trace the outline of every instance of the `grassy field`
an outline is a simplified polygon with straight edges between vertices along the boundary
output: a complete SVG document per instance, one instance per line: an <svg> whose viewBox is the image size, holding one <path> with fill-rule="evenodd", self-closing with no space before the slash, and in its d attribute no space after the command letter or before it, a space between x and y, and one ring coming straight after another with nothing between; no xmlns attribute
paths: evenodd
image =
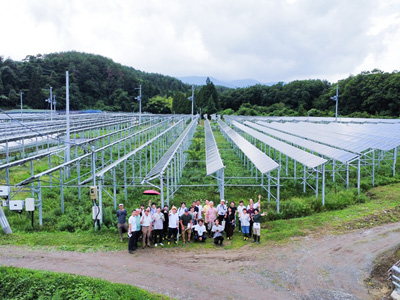
<svg viewBox="0 0 400 300"><path fill-rule="evenodd" d="M139 288L125 284L112 283L104 280L81 276L46 271L42 271L0 266L0 299L18 299L22 300L35 299L125 299L139 300L156 299L170 299L169 297L162 295L151 293Z"/></svg>
<svg viewBox="0 0 400 300"><path fill-rule="evenodd" d="M342 210L325 211L310 216L285 220L266 221L262 225L262 243L270 242L279 243L286 242L292 238L314 234L337 234L360 228L368 228L382 224L400 221L400 184L387 185L369 190L367 202L352 205ZM90 252L95 251L110 251L127 250L127 239L121 244L116 230L105 230L97 232L93 230L77 232L44 231L32 232L16 232L11 235L0 234L0 245L18 245L36 248L44 248L49 250L74 251ZM233 239L225 242L225 249L232 249L241 247L249 242L243 241L241 234L235 232ZM178 247L187 249L206 248L213 248L213 242L209 241L205 244L188 244L184 247L181 242L178 246L174 245L164 247Z"/></svg>

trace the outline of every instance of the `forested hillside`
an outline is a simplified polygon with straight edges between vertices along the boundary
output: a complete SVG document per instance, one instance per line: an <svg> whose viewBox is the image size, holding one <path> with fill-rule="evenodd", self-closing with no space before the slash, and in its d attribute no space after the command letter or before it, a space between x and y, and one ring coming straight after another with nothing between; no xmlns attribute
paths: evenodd
<svg viewBox="0 0 400 300"><path fill-rule="evenodd" d="M142 104L145 109L150 98L160 95L169 97L178 91L187 91L190 87L172 77L142 72L114 62L110 59L97 55L74 52L65 52L44 55L28 56L21 62L0 58L0 103L2 108L13 108L19 106L19 92L23 92L24 105L33 108L45 108L49 105L44 101L49 97L49 87L53 87L53 92L56 96L57 109L65 109L65 71L69 70L70 84L70 107L74 110L94 108L112 111L138 111L138 102L134 99L140 92L134 89L142 85ZM172 98L170 100L172 106Z"/></svg>
<svg viewBox="0 0 400 300"><path fill-rule="evenodd" d="M98 109L110 111L138 111L138 103L135 99L139 92L137 88L142 84L142 110L153 113L191 113L191 103L188 99L191 95L191 87L172 77L143 72L114 62L110 59L98 55L75 52L65 52L44 55L28 56L20 62L0 57L0 108L18 108L20 101L19 93L23 92L24 105L31 108L48 108L48 103L44 101L49 97L49 88L52 87L57 101L57 109L65 109L65 71L68 70L70 75L70 104L72 110L87 109ZM341 80L337 83L330 83L324 80L298 80L287 83L281 82L271 86L257 85L246 88L232 89L216 86L208 78L204 85L195 87L195 112L249 115L334 116L335 104L331 97L335 95L336 85L339 84L339 115L357 117L400 117L400 72L387 73L376 69L370 72L366 72Z"/></svg>
<svg viewBox="0 0 400 300"><path fill-rule="evenodd" d="M303 80L286 83L280 83L270 86L257 85L252 87L225 91L220 96L220 107L225 110L223 113L245 115L270 115L281 116L285 115L300 116L334 116L336 102L330 99L335 95L337 83L331 83L321 80ZM396 71L392 73L386 73L379 70L374 70L370 72L363 72L355 76L351 76L338 82L339 88L339 115L345 116L362 117L378 116L383 117L400 117L400 74Z"/></svg>

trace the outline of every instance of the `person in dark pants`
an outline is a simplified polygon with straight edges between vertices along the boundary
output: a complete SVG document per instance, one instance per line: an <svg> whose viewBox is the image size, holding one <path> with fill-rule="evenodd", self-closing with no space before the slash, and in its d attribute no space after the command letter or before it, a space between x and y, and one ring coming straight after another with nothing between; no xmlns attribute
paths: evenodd
<svg viewBox="0 0 400 300"><path fill-rule="evenodd" d="M247 209L247 214L249 215L250 219L250 225L249 232L251 235L253 228L253 222L254 224L253 220L254 212L253 204L251 203L250 202L249 207L251 208Z"/></svg>
<svg viewBox="0 0 400 300"><path fill-rule="evenodd" d="M158 246L158 242L161 246L164 246L162 242L163 232L163 227L164 215L161 211L161 207L159 206L158 206L155 213L152 215L153 221L153 235L155 246L156 247Z"/></svg>
<svg viewBox="0 0 400 300"><path fill-rule="evenodd" d="M123 232L128 232L128 227L126 222L127 212L125 208L124 210L124 206L123 204L119 204L119 209L116 214L118 219L118 223L117 225L121 241L122 243L123 241Z"/></svg>
<svg viewBox="0 0 400 300"><path fill-rule="evenodd" d="M169 216L168 205L165 205L163 211L164 216L163 229L163 237L167 237L168 233L168 228Z"/></svg>
<svg viewBox="0 0 400 300"><path fill-rule="evenodd" d="M218 244L222 246L223 245L223 241L224 239L222 235L223 230L223 226L219 224L219 220L217 219L216 218L214 226L212 227L212 231L214 234L213 236L214 240L214 244L217 245L219 245Z"/></svg>
<svg viewBox="0 0 400 300"><path fill-rule="evenodd" d="M232 208L233 207L228 207L228 211L225 218L225 230L227 239L229 240L232 238L234 230L235 224L235 214Z"/></svg>
<svg viewBox="0 0 400 300"><path fill-rule="evenodd" d="M129 225L128 230L129 239L128 250L131 255L137 248L137 235L136 214L136 210L133 210L131 215L128 221Z"/></svg>

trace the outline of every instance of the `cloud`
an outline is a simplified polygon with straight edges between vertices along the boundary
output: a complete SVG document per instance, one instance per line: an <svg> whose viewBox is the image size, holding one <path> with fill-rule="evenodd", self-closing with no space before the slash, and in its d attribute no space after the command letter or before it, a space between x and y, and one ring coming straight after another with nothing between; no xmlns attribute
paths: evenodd
<svg viewBox="0 0 400 300"><path fill-rule="evenodd" d="M270 81L318 78L334 81L360 71L377 67L387 71L399 69L400 59L397 54L400 44L400 18L398 12L400 8L396 1L379 1L375 0L353 1L338 0L324 1L300 0L251 1L219 0L188 1L172 0L127 1L123 0L104 1L84 0L58 1L40 0L26 1L3 1L0 17L0 27L9 29L3 31L2 55L19 60L30 54L74 50L104 55L116 61L147 72L155 72L174 76L197 75L208 75L226 80L252 78L266 82Z"/></svg>

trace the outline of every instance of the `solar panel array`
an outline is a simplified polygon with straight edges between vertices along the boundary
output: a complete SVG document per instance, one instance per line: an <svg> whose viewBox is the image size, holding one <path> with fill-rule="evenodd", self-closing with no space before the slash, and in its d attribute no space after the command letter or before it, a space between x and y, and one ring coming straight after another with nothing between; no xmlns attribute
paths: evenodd
<svg viewBox="0 0 400 300"><path fill-rule="evenodd" d="M235 144L249 159L259 171L263 174L268 173L278 168L280 164L278 164L264 153L248 141L238 133L236 132L223 122L224 121L219 120L218 123L221 128L225 133Z"/></svg>
<svg viewBox="0 0 400 300"><path fill-rule="evenodd" d="M244 121L245 124L254 128L267 134L275 137L297 146L302 147L311 151L317 153L326 157L340 162L345 164L359 157L356 154L339 149L315 142L299 137L295 136L272 129L249 121Z"/></svg>
<svg viewBox="0 0 400 300"><path fill-rule="evenodd" d="M327 162L327 160L318 156L314 155L310 153L273 138L266 135L258 131L248 127L235 121L232 121L232 125L233 125L246 133L278 151L287 156L309 168L315 168Z"/></svg>
<svg viewBox="0 0 400 300"><path fill-rule="evenodd" d="M205 137L206 160L206 165L207 175L210 175L224 168L224 166L217 146L214 135L213 135L209 120L207 118L204 123Z"/></svg>
<svg viewBox="0 0 400 300"><path fill-rule="evenodd" d="M156 164L150 171L146 176L143 181L145 181L156 175L157 175L164 171L168 166L170 162L173 158L179 147L186 137L191 131L194 133L193 131L196 127L197 122L197 118L196 118L191 121L191 122L186 128L184 131L173 144L160 159Z"/></svg>
<svg viewBox="0 0 400 300"><path fill-rule="evenodd" d="M271 128L307 139L313 141L318 142L341 149L360 154L365 151L372 149L389 150L393 148L383 143L376 142L365 139L352 136L346 136L342 134L338 133L323 131L325 130L310 127L308 123L288 123L280 123L274 122L270 123L258 121L257 123L267 127Z"/></svg>

